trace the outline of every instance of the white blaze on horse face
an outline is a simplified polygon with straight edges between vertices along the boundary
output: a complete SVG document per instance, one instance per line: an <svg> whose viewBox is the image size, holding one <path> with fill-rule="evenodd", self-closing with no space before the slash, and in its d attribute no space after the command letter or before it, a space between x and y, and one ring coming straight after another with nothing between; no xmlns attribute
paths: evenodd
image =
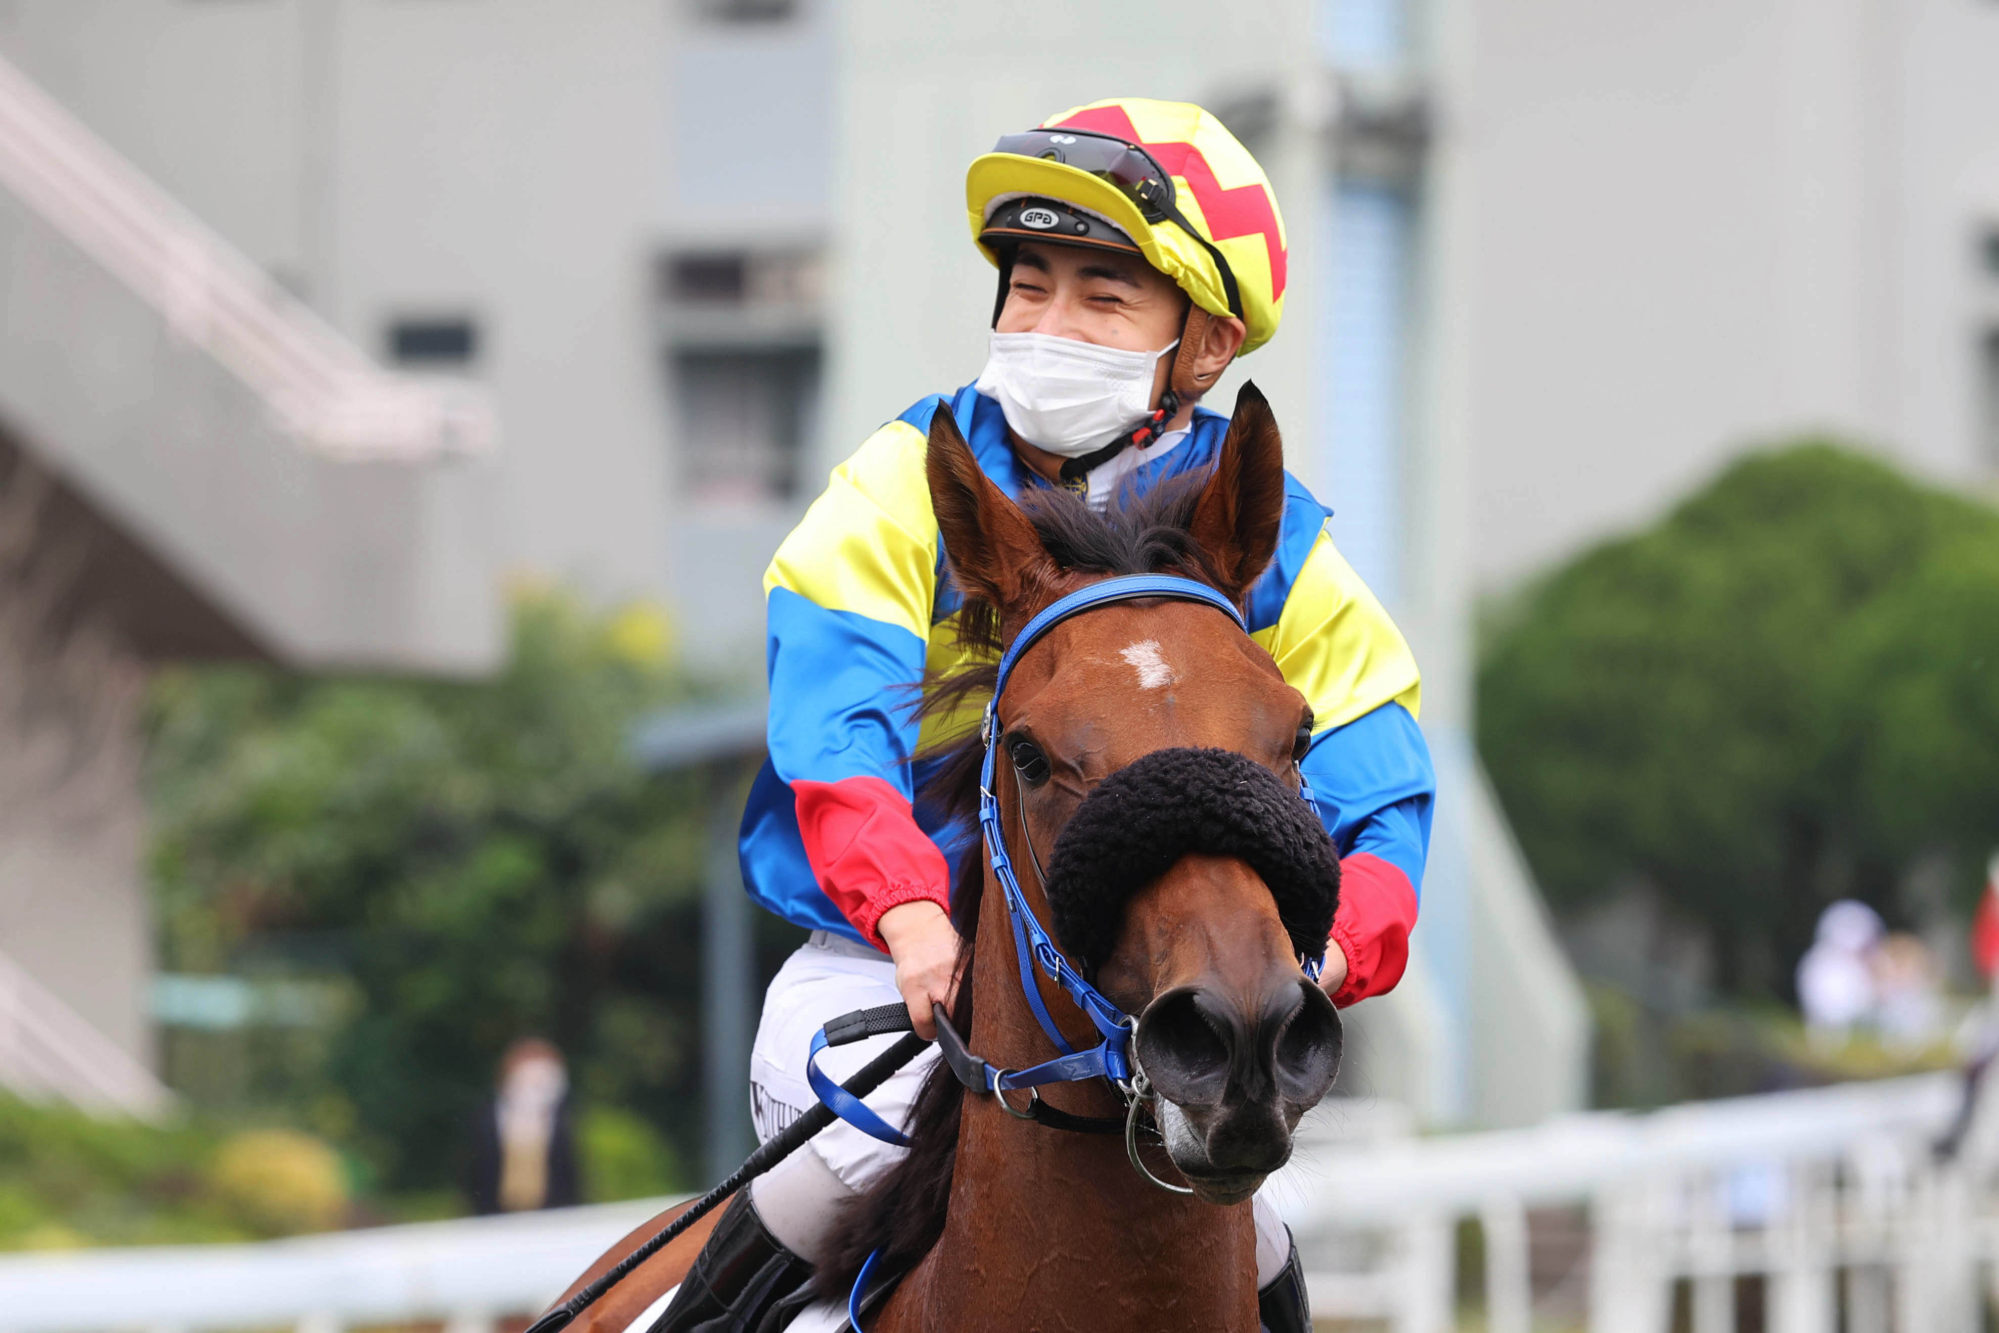
<svg viewBox="0 0 1999 1333"><path fill-rule="evenodd" d="M1162 656L1159 642L1149 639L1134 643L1120 651L1120 656L1137 671L1140 688L1149 690L1168 687L1180 678Z"/></svg>

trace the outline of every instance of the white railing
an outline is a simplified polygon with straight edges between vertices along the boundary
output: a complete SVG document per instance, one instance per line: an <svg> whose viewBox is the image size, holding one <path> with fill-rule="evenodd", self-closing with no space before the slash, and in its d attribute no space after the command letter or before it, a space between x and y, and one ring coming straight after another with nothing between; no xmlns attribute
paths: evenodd
<svg viewBox="0 0 1999 1333"><path fill-rule="evenodd" d="M264 399L280 428L307 446L340 456L405 458L488 451L494 439L494 420L484 397L470 386L450 386L388 374L202 224L8 62L0 59L0 184L160 313L176 336L198 346Z"/></svg>
<svg viewBox="0 0 1999 1333"><path fill-rule="evenodd" d="M1991 1150L1976 1132L1959 1161L1939 1162L1932 1145L1957 1108L1960 1084L1954 1076L1938 1075L1678 1106L1647 1114L1589 1113L1518 1131L1350 1142L1337 1132L1339 1110L1278 1180L1276 1197L1299 1238L1318 1317L1383 1319L1398 1333L1439 1333L1466 1297L1457 1283L1456 1226L1477 1221L1484 1240L1483 1300L1489 1333L1525 1333L1535 1322L1528 1210L1569 1205L1588 1218L1572 1304L1595 1333L1667 1333L1679 1290L1696 1333L1733 1333L1738 1277L1761 1277L1765 1327L1776 1333L1833 1333L1842 1288L1851 1333L1971 1333L1980 1277L1994 1257L1994 1201L1977 1187L1987 1176Z"/></svg>
<svg viewBox="0 0 1999 1333"><path fill-rule="evenodd" d="M11 960L0 953L0 1086L28 1100L60 1100L87 1111L157 1120L175 1104L173 1094L145 1068Z"/></svg>
<svg viewBox="0 0 1999 1333"><path fill-rule="evenodd" d="M502 1318L538 1313L615 1240L673 1201L662 1199L510 1216L396 1226L254 1244L156 1247L0 1257L0 1328L12 1333L70 1333L83 1330L195 1330L293 1327L304 1333L334 1333L357 1326L444 1322L456 1333L481 1333Z"/></svg>
<svg viewBox="0 0 1999 1333"><path fill-rule="evenodd" d="M1485 1328L1491 1333L1528 1333L1536 1314L1528 1208L1568 1204L1587 1210L1576 1322L1596 1333L1666 1333L1680 1287L1695 1333L1733 1333L1737 1275L1764 1278L1765 1327L1776 1333L1833 1333L1842 1304L1849 1333L1969 1333L1996 1243L1991 1199L1978 1188L1992 1157L1975 1132L1967 1160L1939 1166L1929 1146L1956 1106L1956 1080L1937 1076L1683 1106L1643 1115L1591 1113L1517 1131L1420 1138L1389 1122L1357 1135L1367 1107L1332 1106L1300 1143L1300 1159L1277 1178L1274 1195L1297 1234L1317 1317L1384 1321L1397 1333L1446 1333L1460 1308L1453 1228L1472 1218L1483 1228ZM321 1333L359 1325L441 1321L461 1333L542 1308L596 1255L668 1201L659 1200L551 1213L398 1227L261 1244L0 1257L0 1330L28 1333L131 1329L215 1330L284 1326Z"/></svg>

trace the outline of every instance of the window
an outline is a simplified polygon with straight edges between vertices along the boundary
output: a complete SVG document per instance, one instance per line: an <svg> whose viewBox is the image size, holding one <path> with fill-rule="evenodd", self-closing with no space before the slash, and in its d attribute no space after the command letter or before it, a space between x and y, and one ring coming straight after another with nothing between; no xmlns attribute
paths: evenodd
<svg viewBox="0 0 1999 1333"><path fill-rule="evenodd" d="M677 427L678 477L688 499L698 505L748 505L793 497L815 434L822 375L822 257L816 249L773 247L766 249L689 249L665 256L658 268L666 334L667 378Z"/></svg>
<svg viewBox="0 0 1999 1333"><path fill-rule="evenodd" d="M821 370L821 351L816 345L795 348L680 350L675 356L682 449L681 479L693 501L706 504L745 504L794 495L816 412Z"/></svg>
<svg viewBox="0 0 1999 1333"><path fill-rule="evenodd" d="M796 16L801 6L801 0L691 0L691 7L697 16L712 22L741 24L784 22Z"/></svg>
<svg viewBox="0 0 1999 1333"><path fill-rule="evenodd" d="M400 318L391 324L388 337L390 359L399 365L422 370L458 370L468 367L478 355L478 332L476 324L467 317Z"/></svg>
<svg viewBox="0 0 1999 1333"><path fill-rule="evenodd" d="M664 297L673 305L714 308L725 307L797 308L816 307L822 293L823 262L814 250L693 250L668 257L663 267Z"/></svg>

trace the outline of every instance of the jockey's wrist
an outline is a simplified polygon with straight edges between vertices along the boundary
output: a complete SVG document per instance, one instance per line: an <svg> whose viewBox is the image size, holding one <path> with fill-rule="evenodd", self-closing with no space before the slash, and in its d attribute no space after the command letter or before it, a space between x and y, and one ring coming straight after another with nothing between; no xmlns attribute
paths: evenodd
<svg viewBox="0 0 1999 1333"><path fill-rule="evenodd" d="M875 929L893 957L897 951L898 943L929 935L935 928L935 923L941 918L948 927L948 915L940 904L928 898L908 901L890 908L877 919Z"/></svg>
<svg viewBox="0 0 1999 1333"><path fill-rule="evenodd" d="M850 920L866 942L885 952L889 951L888 940L881 934L881 921L896 909L915 903L929 903L948 914L946 891L918 881L888 884L870 895Z"/></svg>
<svg viewBox="0 0 1999 1333"><path fill-rule="evenodd" d="M1326 993L1339 1004L1352 1004L1357 997L1341 995L1349 979L1350 966L1346 951L1336 935L1329 939L1323 962L1319 983Z"/></svg>

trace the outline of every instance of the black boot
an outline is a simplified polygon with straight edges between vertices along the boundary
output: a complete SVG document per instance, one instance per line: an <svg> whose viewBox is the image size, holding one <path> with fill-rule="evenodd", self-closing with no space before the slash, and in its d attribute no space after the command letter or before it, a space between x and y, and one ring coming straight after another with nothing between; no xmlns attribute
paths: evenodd
<svg viewBox="0 0 1999 1333"><path fill-rule="evenodd" d="M765 1229L746 1189L734 1197L665 1312L652 1326L650 1333L746 1333L757 1328L765 1312L804 1285L812 1275L811 1265L784 1247Z"/></svg>
<svg viewBox="0 0 1999 1333"><path fill-rule="evenodd" d="M1312 1328L1300 1258L1294 1240L1285 1265L1271 1283L1258 1292L1259 1318L1265 1333L1311 1333Z"/></svg>

